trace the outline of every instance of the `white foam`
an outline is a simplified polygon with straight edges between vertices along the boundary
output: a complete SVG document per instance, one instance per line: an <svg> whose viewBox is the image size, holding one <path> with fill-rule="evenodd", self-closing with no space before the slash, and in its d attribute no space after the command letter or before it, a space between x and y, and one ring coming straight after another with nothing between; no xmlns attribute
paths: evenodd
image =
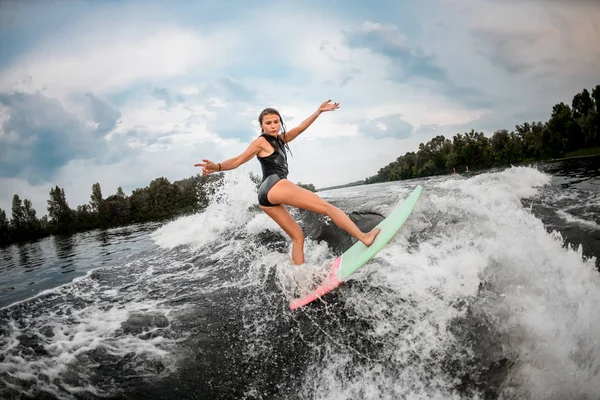
<svg viewBox="0 0 600 400"><path fill-rule="evenodd" d="M600 225L593 220L589 220L575 216L570 214L568 210L556 210L557 214L567 222L579 224L579 225L596 230L600 229Z"/></svg>
<svg viewBox="0 0 600 400"><path fill-rule="evenodd" d="M515 362L502 389L504 394L525 398L590 398L600 393L600 341L600 321L597 317L597 306L600 302L600 278L593 259L585 260L580 249L566 248L560 234L547 232L542 222L521 205L521 199L538 195L550 181L549 176L533 168L513 167L500 172L481 174L468 179L440 179L424 183L423 194L418 206L397 236L364 268L351 277L369 286L370 290L344 288L344 301L360 318L372 324L372 329L365 333L371 341L384 347L384 360L375 360L359 366L343 346L331 345L321 363L312 367L306 383L306 393L318 392L324 398L459 398L454 383L441 369L439 356L458 346L468 354L472 351L467 343L462 343L449 332L450 323L456 318L466 317L466 307L458 306L462 300L471 305L473 314L491 322L503 353L496 355ZM334 372L343 370L361 380L347 379ZM409 240L413 233L418 242L415 246ZM398 186L405 188L412 183L398 182Z"/></svg>
<svg viewBox="0 0 600 400"><path fill-rule="evenodd" d="M86 375L81 375L80 386L74 387L63 381L64 374L75 365L82 361L78 359L84 354L95 349L102 348L109 354L122 357L131 352L149 358L163 359L170 353L162 347L174 341L160 336L145 340L133 335L116 335L132 313L148 311L149 307L159 311L158 302L147 301L142 303L132 302L112 307L99 304L91 305L82 309L78 309L67 303L62 303L58 309L51 309L44 315L24 317L18 322L10 320L10 337L6 338L8 344L2 347L6 355L0 366L0 373L35 382L36 389L43 389L58 395L62 392L56 384L56 380L64 387L69 387L71 392L84 391L100 394L100 392L89 383ZM22 334L36 335L47 354L32 358L20 356L13 351L19 344L18 337ZM53 335L48 338L39 331L42 326L52 329ZM166 311L164 315L168 316L170 312ZM59 290L67 290L66 286ZM94 296L89 291L87 295Z"/></svg>
<svg viewBox="0 0 600 400"><path fill-rule="evenodd" d="M230 171L224 175L222 183L216 184L215 193L209 196L209 203L206 209L196 214L190 216L179 218L157 229L152 235L155 243L162 247L169 249L182 245L190 245L194 248L199 248L211 242L219 240L221 234L225 231L241 227L252 218L249 209L257 203L257 192L256 185L247 174L243 174L236 171Z"/></svg>

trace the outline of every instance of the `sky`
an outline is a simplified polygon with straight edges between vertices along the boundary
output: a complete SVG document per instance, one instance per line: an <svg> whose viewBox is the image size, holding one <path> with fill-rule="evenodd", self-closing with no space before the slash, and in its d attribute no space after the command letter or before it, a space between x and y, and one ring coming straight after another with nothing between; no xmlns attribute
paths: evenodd
<svg viewBox="0 0 600 400"><path fill-rule="evenodd" d="M340 103L340 109L322 115L290 145L294 156L289 157L289 180L325 187L365 179L400 156L439 135L449 137L474 129L490 136L498 129L511 129L526 121L548 121L553 105L561 101L570 104L574 94L600 84L600 3L595 1L517 0L381 0L280 1L269 3L248 0L206 1L0 1L0 206L9 216L14 193L31 200L39 216L45 216L50 187L62 186L72 209L89 202L93 183L100 183L104 197L114 194L120 185L127 194L161 176L173 182L202 172L192 165L206 158L218 163L238 155L261 133L256 117L264 107L278 108L288 129L299 124L328 99ZM238 170L260 174L260 165L254 157Z"/></svg>

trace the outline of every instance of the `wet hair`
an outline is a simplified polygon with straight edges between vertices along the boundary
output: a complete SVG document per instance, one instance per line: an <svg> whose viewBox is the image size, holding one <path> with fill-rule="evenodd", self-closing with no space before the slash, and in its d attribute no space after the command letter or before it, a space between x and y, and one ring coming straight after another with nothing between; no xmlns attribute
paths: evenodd
<svg viewBox="0 0 600 400"><path fill-rule="evenodd" d="M264 116L269 115L277 115L279 118L281 125L285 145L292 155L293 155L289 146L287 142L286 135L286 128L283 120L280 114L276 109L272 108L266 108L259 114L258 119L262 134L264 132L262 128L262 123Z"/></svg>

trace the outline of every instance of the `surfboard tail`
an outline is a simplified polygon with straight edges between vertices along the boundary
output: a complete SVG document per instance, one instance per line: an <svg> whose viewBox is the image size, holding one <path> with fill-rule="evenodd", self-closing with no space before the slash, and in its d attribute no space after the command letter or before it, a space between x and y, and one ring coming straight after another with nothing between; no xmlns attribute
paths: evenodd
<svg viewBox="0 0 600 400"><path fill-rule="evenodd" d="M342 256L339 256L334 262L332 267L332 271L330 275L315 289L308 294L290 303L290 309L293 310L303 306L321 297L325 294L329 292L339 286L342 282L339 278L339 273L341 265L342 260Z"/></svg>

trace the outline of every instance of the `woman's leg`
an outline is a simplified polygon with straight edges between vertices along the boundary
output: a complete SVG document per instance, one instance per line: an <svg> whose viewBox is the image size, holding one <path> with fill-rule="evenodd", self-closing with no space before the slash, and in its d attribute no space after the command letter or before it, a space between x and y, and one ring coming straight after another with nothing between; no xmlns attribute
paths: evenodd
<svg viewBox="0 0 600 400"><path fill-rule="evenodd" d="M338 226L346 231L353 237L360 241L368 247L371 245L380 230L381 229L377 228L368 233L363 233L345 213L324 200L314 193L306 189L297 186L293 183L286 179L282 179L271 188L268 193L268 201L275 204L284 204L316 212L328 216Z"/></svg>
<svg viewBox="0 0 600 400"><path fill-rule="evenodd" d="M290 237L292 241L292 260L296 265L300 265L304 263L304 240L305 238L302 229L289 213L282 205L277 205L279 206L267 207L261 206L261 209L275 221Z"/></svg>

